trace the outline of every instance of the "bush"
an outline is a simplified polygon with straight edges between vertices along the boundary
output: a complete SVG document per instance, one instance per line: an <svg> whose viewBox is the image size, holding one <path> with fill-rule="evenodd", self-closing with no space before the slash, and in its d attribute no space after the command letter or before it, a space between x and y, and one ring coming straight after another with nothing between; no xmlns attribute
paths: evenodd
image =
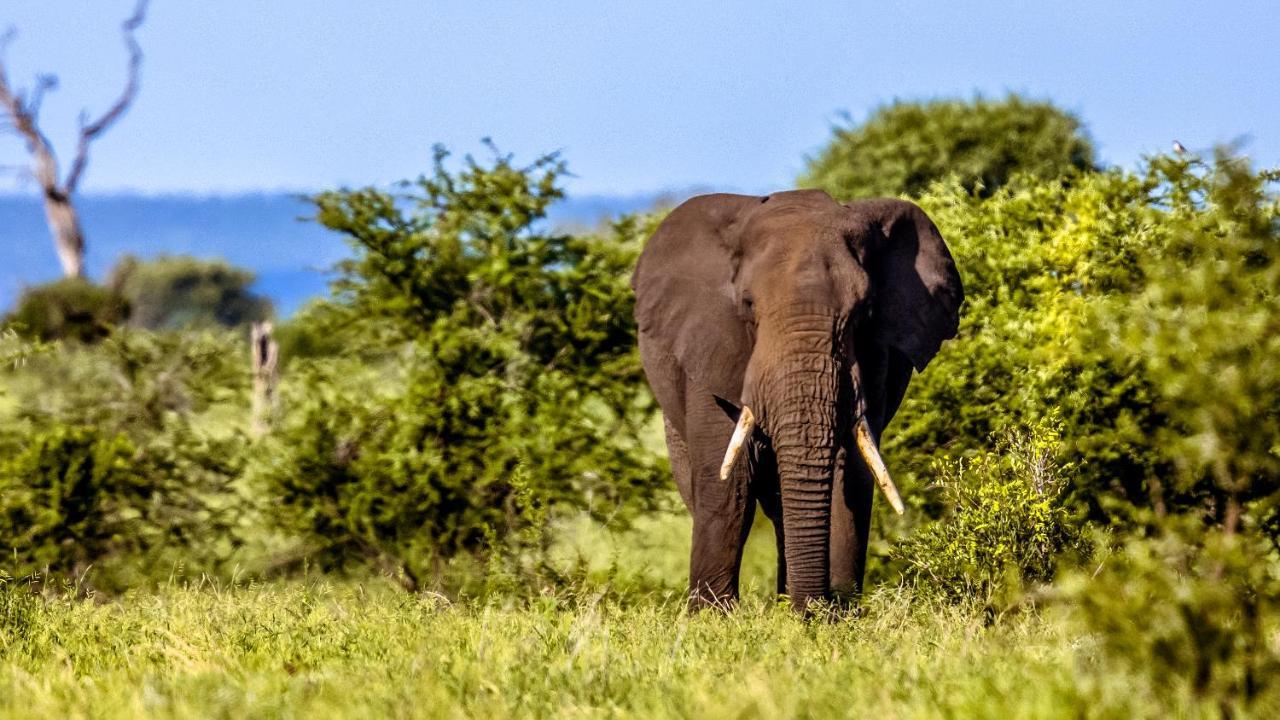
<svg viewBox="0 0 1280 720"><path fill-rule="evenodd" d="M919 196L934 182L954 175L963 190L989 196L1019 174L1050 181L1095 168L1094 149L1077 118L1047 102L1030 102L1014 94L1000 100L936 100L921 102L898 101L874 110L864 122L834 129L832 141L816 156L808 159L806 171L799 181L800 186L821 188L840 199L882 196Z"/></svg>
<svg viewBox="0 0 1280 720"><path fill-rule="evenodd" d="M248 374L242 345L226 337L206 335L179 336L119 331L96 346L38 354L4 377L12 401L0 429L0 537L5 539L0 565L16 577L48 572L57 576L81 575L91 565L95 567L88 587L114 591L170 572L178 563L195 571L212 568L237 540L233 531L243 510L234 486L243 465L246 443L242 428Z"/></svg>
<svg viewBox="0 0 1280 720"><path fill-rule="evenodd" d="M1045 182L1021 176L987 199L967 192L954 182L937 185L920 200L945 234L965 281L967 299L957 339L946 344L927 372L915 378L903 406L885 434L886 454L920 516L936 516L943 509L910 488L928 484L934 460L984 452L985 439L1002 427L1033 426L1053 416L1061 419L1063 456L1076 464L1066 498L1092 521L1124 530L1148 526L1162 514L1192 513L1212 523L1224 523L1233 492L1248 523L1263 525L1274 515L1280 425L1276 341L1276 248L1280 226L1275 196L1267 192L1270 175L1201 164L1186 158L1155 158L1138 174L1114 171ZM1215 484L1213 459L1224 462L1230 484Z"/></svg>
<svg viewBox="0 0 1280 720"><path fill-rule="evenodd" d="M1170 208L1163 216L1168 240L1142 260L1146 281L1140 292L1102 307L1099 334L1111 338L1115 355L1130 359L1136 371L1152 383L1154 405L1166 419L1150 439L1172 468L1152 489L1152 504L1158 515L1188 511L1232 534L1246 525L1261 529L1280 545L1280 199L1273 191L1280 172L1255 173L1246 161L1221 150L1211 165L1195 159L1167 159L1155 161L1163 182L1153 189L1154 201Z"/></svg>
<svg viewBox="0 0 1280 720"><path fill-rule="evenodd" d="M1072 467L1058 465L1055 456L1059 453L1057 430L1049 425L1006 432L997 439L995 450L972 457L941 462L936 466L937 484L948 512L943 518L922 528L894 551L905 565L907 577L921 590L928 588L953 601L986 603L1011 584L1015 589L1025 583L1045 583L1052 580L1059 560L1067 556L1081 557L1089 552L1081 526L1063 504L1063 495Z"/></svg>
<svg viewBox="0 0 1280 720"><path fill-rule="evenodd" d="M249 290L254 281L253 273L218 260L204 260L188 256L162 256L143 261L129 255L122 259L113 270L108 283L119 295L127 300L131 309L129 324L134 327L158 330L194 328L241 327L253 322L268 319L272 314L271 301Z"/></svg>
<svg viewBox="0 0 1280 720"><path fill-rule="evenodd" d="M124 322L129 316L128 301L111 289L102 287L80 278L68 278L29 288L23 291L13 312L5 320L26 336L44 341L68 340L86 343L96 342L109 335L114 328Z"/></svg>
<svg viewBox="0 0 1280 720"><path fill-rule="evenodd" d="M328 337L340 355L293 364L282 391L285 416L260 476L281 528L304 539L327 563L372 560L418 587L444 558L485 550L493 537L508 540L534 520L522 504L554 505L558 512L590 511L603 518L641 507L662 486L659 460L639 441L653 410L640 378L627 277L646 226L636 219L621 223L603 237L568 237L544 233L539 227L547 206L561 195L555 183L564 166L551 156L522 169L500 154L488 168L470 158L456 175L444 169L445 152L437 149L435 171L412 186L417 194L396 197L374 189L325 193L315 198L321 223L347 236L356 252L329 301L311 307L294 331L299 337Z"/></svg>
<svg viewBox="0 0 1280 720"><path fill-rule="evenodd" d="M1190 535L1201 539L1189 543L1184 532L1168 532L1151 540L1132 540L1095 570L1081 571L1063 581L1060 596L1070 612L1100 643L1104 661L1117 671L1149 677L1152 684L1174 697L1184 693L1215 703L1226 718L1280 705L1280 643L1280 579L1276 575L1275 555L1258 544L1258 540L1212 532L1206 534L1192 526Z"/></svg>

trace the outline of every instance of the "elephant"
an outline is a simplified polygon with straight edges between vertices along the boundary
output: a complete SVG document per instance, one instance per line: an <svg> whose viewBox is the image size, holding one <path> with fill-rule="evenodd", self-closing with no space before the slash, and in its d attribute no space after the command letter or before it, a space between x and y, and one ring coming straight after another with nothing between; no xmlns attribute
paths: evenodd
<svg viewBox="0 0 1280 720"><path fill-rule="evenodd" d="M938 229L922 209L908 201L881 198L840 203L822 190L791 190L760 196L719 193L690 198L671 211L646 243L632 276L641 363L662 413L672 475L693 520L689 594L690 607L731 606L737 602L742 551L758 504L774 527L778 553L778 591L803 613L818 601L849 601L862 591L874 486L878 484L899 515L904 507L877 448L880 435L901 404L913 371L922 371L958 327L963 288L955 263Z"/></svg>

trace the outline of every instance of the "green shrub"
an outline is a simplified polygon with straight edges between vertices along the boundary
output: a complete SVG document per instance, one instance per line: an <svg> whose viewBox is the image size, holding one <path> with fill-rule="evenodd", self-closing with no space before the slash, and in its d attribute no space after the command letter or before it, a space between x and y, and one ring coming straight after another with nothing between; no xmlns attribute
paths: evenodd
<svg viewBox="0 0 1280 720"><path fill-rule="evenodd" d="M253 272L232 266L223 261L201 259L188 256L161 256L145 260L126 255L113 269L108 283L119 295L127 300L131 309L129 324L134 327L156 330L170 330L184 328L240 327L269 318L272 314L271 301L250 291L254 278Z"/></svg>
<svg viewBox="0 0 1280 720"><path fill-rule="evenodd" d="M1280 438L1276 297L1280 216L1269 178L1226 158L1210 166L1188 158L1154 158L1140 173L1095 173L1048 182L1020 176L986 199L951 183L937 185L919 200L943 230L965 282L967 299L958 336L912 384L903 406L885 434L885 451L919 517L934 517L943 509L912 488L929 484L934 460L983 452L986 439L1000 428L1033 425L1055 416L1061 419L1063 457L1075 463L1067 501L1093 521L1120 529L1148 526L1158 514L1192 513L1212 523L1224 523L1233 493L1248 524L1265 525L1275 514ZM1226 471L1224 483L1212 478L1221 468Z"/></svg>
<svg viewBox="0 0 1280 720"><path fill-rule="evenodd" d="M88 587L112 591L166 575L179 565L193 571L212 568L238 539L233 531L240 518L241 500L234 486L241 473L247 444L243 430L248 373L242 344L224 336L117 332L98 345L41 353L3 376L10 400L0 430L0 537L3 541L0 566L16 577L48 573L62 577L77 576L93 565Z"/></svg>
<svg viewBox="0 0 1280 720"><path fill-rule="evenodd" d="M26 336L45 341L70 340L88 343L95 342L109 335L113 328L125 322L129 315L129 303L112 289L102 287L82 278L68 278L29 288L23 291L14 310L5 320Z"/></svg>
<svg viewBox="0 0 1280 720"><path fill-rule="evenodd" d="M1000 101L977 97L969 101L949 99L920 102L898 101L875 109L862 123L835 128L830 143L815 157L809 158L799 185L820 188L843 200L879 196L919 196L934 182L953 175L965 190L989 196L1018 174L1049 181L1095 168L1094 149L1077 118L1048 102L1028 101L1013 93Z"/></svg>
<svg viewBox="0 0 1280 720"><path fill-rule="evenodd" d="M1044 583L1052 580L1059 561L1067 556L1081 557L1089 551L1080 524L1063 504L1063 495L1072 467L1058 464L1058 431L1049 424L1026 429L1007 431L998 438L994 451L938 463L936 484L947 512L940 520L924 526L896 549L896 555L905 565L906 575L920 590L930 589L953 601L986 603L1009 586L1017 587L1024 583Z"/></svg>
<svg viewBox="0 0 1280 720"><path fill-rule="evenodd" d="M81 574L92 562L144 546L150 539L138 531L146 522L141 513L154 508L152 490L146 483L145 473L135 467L136 450L125 436L88 427L63 426L27 437L27 449L0 465L0 536L6 537L6 562L17 560L15 571L25 574L48 568L49 572Z"/></svg>
<svg viewBox="0 0 1280 720"><path fill-rule="evenodd" d="M445 153L438 149L434 174L415 183L416 194L400 198L372 189L324 193L316 198L321 223L346 235L355 250L330 300L313 306L293 327L297 337L327 338L332 356L292 365L282 391L284 417L259 475L278 525L312 547L316 557L335 564L368 559L419 587L443 559L485 550L495 537L506 541L537 520L520 507L526 501L568 512L586 509L603 518L643 507L662 485L661 463L640 440L653 408L640 377L627 276L647 226L635 219L621 223L603 237L570 237L544 233L540 222L549 203L561 196L556 181L564 166L551 156L522 169L501 155L488 167L468 158L458 174L444 169Z"/></svg>
<svg viewBox="0 0 1280 720"><path fill-rule="evenodd" d="M1211 164L1194 159L1162 159L1154 162L1162 181L1152 191L1154 199L1170 209L1163 215L1168 239L1141 263L1147 280L1139 293L1102 306L1099 335L1110 338L1115 355L1128 359L1153 388L1153 404L1165 419L1149 439L1172 468L1152 490L1152 505L1159 514L1190 512L1233 533L1245 526L1260 528L1280 545L1280 197L1274 192L1280 171L1255 173L1246 161L1221 150Z"/></svg>
<svg viewBox="0 0 1280 720"><path fill-rule="evenodd" d="M1151 540L1132 540L1096 568L1079 571L1061 582L1060 597L1068 612L1099 640L1104 661L1117 672L1148 676L1153 684L1175 697L1182 692L1216 704L1225 718L1280 705L1280 585L1274 552L1253 539L1202 531L1192 525L1190 536L1200 539L1189 543L1184 532L1165 533Z"/></svg>

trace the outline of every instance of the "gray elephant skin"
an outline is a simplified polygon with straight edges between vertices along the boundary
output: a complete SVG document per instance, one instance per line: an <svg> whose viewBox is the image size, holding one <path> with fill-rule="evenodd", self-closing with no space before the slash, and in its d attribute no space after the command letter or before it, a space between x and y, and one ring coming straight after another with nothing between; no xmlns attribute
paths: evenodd
<svg viewBox="0 0 1280 720"><path fill-rule="evenodd" d="M731 606L738 598L742 551L758 504L774 526L778 550L778 590L804 611L816 600L845 599L861 592L873 496L877 482L900 513L901 503L876 448L880 434L898 409L914 370L921 371L956 332L963 295L961 279L938 229L919 206L896 199L869 199L842 204L820 190L796 190L761 196L714 194L691 198L672 211L645 246L633 276L642 364L663 414L673 476L693 519L690 582L690 606Z"/></svg>

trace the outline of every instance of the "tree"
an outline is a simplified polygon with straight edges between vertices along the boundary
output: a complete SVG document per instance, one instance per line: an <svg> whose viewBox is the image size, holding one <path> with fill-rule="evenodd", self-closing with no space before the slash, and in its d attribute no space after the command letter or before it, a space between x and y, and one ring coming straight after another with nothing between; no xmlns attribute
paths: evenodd
<svg viewBox="0 0 1280 720"><path fill-rule="evenodd" d="M641 439L652 409L640 375L628 275L650 226L636 220L622 222L601 236L567 236L546 231L545 209L559 197L563 162L549 155L524 168L498 153L490 166L469 158L456 174L445 168L446 153L438 148L433 172L395 194L372 188L326 192L315 198L320 223L346 236L354 251L330 300L310 307L299 322L312 325L308 333L337 341L338 354L292 364L281 386L282 418L268 439L277 444L263 473L279 524L317 546L313 558L337 563L364 558L394 570L410 588L419 586L438 560L503 545L540 522L539 508L589 511L601 519L644 504L662 484L660 464Z"/></svg>
<svg viewBox="0 0 1280 720"><path fill-rule="evenodd" d="M42 341L68 340L89 344L103 340L128 319L130 310L128 301L111 289L99 286L83 278L65 278L25 289L19 298L15 309L3 319L25 337Z"/></svg>
<svg viewBox="0 0 1280 720"><path fill-rule="evenodd" d="M129 56L128 73L124 89L118 99L97 119L90 121L87 112L81 113L77 148L65 177L61 179L54 148L39 126L39 111L45 93L57 89L57 76L46 74L39 75L31 91L15 90L11 84L3 60L3 51L16 34L13 28L0 37L0 107L15 132L22 137L32 158L32 174L43 194L47 220L65 276L75 278L83 275L85 246L84 237L73 198L88 163L90 145L123 115L134 99L138 90L142 51L133 34L144 21L148 0L139 0L134 12L121 26Z"/></svg>
<svg viewBox="0 0 1280 720"><path fill-rule="evenodd" d="M954 173L966 190L978 189L984 197L1004 185L1015 173L1024 172L1049 180L1076 170L1094 169L1094 149L1077 118L1047 102L1032 102L1013 94L998 102L979 98L967 101L953 99L918 102L898 101L875 109L863 123L834 128L830 143L807 162L807 167L798 184L820 188L841 199L875 196L920 196L931 183Z"/></svg>
<svg viewBox="0 0 1280 720"><path fill-rule="evenodd" d="M1280 171L1255 172L1246 160L1220 148L1211 164L1192 157L1164 157L1153 160L1157 178L1151 185L1152 202L1165 207L1168 240L1164 246L1144 259L1145 288L1126 302L1117 302L1104 317L1104 335L1118 339L1116 352L1137 360L1137 368L1154 382L1157 404L1168 418L1154 438L1175 468L1156 489L1158 509L1176 510L1179 503L1230 534L1260 526L1280 548L1280 292L1280 196L1276 192Z"/></svg>
<svg viewBox="0 0 1280 720"><path fill-rule="evenodd" d="M253 273L218 260L204 260L187 256L161 256L145 261L132 257L124 257L112 271L108 285L128 302L130 309L129 324L135 327L157 330L192 328L237 327L268 319L272 313L271 301L252 292L250 288L255 279Z"/></svg>

